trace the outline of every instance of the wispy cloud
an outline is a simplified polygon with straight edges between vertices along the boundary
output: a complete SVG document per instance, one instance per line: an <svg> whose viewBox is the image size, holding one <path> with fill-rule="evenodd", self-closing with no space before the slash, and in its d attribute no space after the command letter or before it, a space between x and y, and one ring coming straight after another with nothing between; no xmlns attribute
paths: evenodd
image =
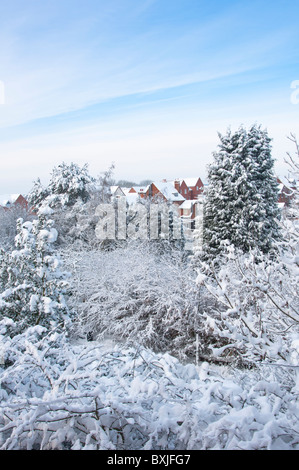
<svg viewBox="0 0 299 470"><path fill-rule="evenodd" d="M270 9L257 0L246 2L234 0L203 2L197 0L171 1L140 0L80 1L76 0L26 1L26 8L22 0L13 0L3 6L0 22L0 78L5 84L5 105L0 107L0 151L2 155L11 155L14 165L26 157L36 169L38 165L38 158L29 156L40 154L50 165L63 155L80 157L79 152L95 163L98 154L105 155L105 161L118 155L119 165L124 171L126 160L132 162L132 155L136 155L135 168L157 154L163 167L172 157L178 167L182 164L179 155L185 150L193 164L197 153L208 152L212 145L212 135L234 120L248 121L266 119L265 126L284 116L284 121L291 124L296 110L289 103L289 83L297 78L298 50L296 12L299 8L289 1L276 1ZM1 168L4 179L10 170L3 163ZM209 135L209 144L205 141L204 135Z"/></svg>
<svg viewBox="0 0 299 470"><path fill-rule="evenodd" d="M111 7L100 10L96 20L90 14L82 18L79 15L63 24L63 19L51 26L51 13L48 23L46 17L49 13L49 7L32 18L29 14L18 21L15 20L6 44L10 43L10 56L3 55L1 61L4 72L7 92L6 97L7 106L0 110L0 126L6 126L80 109L92 104L120 96L129 95L230 76L257 68L274 61L278 45L286 45L289 39L284 31L276 31L275 35L261 32L253 38L246 36L241 43L234 40L233 29L237 29L237 14L220 13L211 19L201 18L188 31L188 23L182 23L179 28L169 26L164 21L159 25L145 23L146 29L141 31L133 22L132 31L128 31L132 17L136 19L142 10L142 1L133 12L128 8L137 2L129 2L124 9L125 2L113 2ZM41 21L40 30L34 34L37 19ZM109 17L111 21L111 30L104 23ZM150 7L152 3L144 2L143 7ZM41 27L45 25L44 33Z"/></svg>

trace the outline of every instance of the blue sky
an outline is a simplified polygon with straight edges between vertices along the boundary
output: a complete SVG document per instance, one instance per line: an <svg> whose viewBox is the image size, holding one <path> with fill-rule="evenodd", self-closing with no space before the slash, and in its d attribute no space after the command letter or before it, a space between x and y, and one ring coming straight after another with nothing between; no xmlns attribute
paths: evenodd
<svg viewBox="0 0 299 470"><path fill-rule="evenodd" d="M4 96L0 105L0 193L28 192L37 176L46 183L52 168L62 162L88 163L90 171L95 177L115 162L115 178L135 180L199 176L205 178L207 164L212 161L212 152L218 149L218 132L224 133L230 127L234 130L241 125L261 124L273 139L273 154L278 175L285 173L283 161L286 151L292 151L287 135L298 132L299 105L291 101L291 83L299 79L299 33L298 26L299 2L286 1L173 0L11 0L0 4L0 80L4 88Z"/></svg>

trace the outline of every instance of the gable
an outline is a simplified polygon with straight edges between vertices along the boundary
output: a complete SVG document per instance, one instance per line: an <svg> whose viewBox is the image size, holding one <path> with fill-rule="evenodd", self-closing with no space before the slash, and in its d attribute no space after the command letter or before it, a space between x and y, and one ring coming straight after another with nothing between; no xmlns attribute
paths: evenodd
<svg viewBox="0 0 299 470"><path fill-rule="evenodd" d="M13 205L20 205L24 207L28 207L28 203L24 196L20 194L3 194L1 195L0 196L0 206L7 208L11 207Z"/></svg>

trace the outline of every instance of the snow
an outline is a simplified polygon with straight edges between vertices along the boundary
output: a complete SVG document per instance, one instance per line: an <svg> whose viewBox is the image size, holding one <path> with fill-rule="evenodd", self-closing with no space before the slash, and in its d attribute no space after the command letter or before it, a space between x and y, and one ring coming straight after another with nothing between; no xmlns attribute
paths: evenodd
<svg viewBox="0 0 299 470"><path fill-rule="evenodd" d="M299 449L298 434L298 405L295 398L299 388L287 389L286 385L271 382L272 371L235 371L202 363L197 366L190 364L183 364L169 354L157 354L145 348L127 348L109 341L88 343L84 340L70 341L60 334L42 337L43 327L35 327L18 337L10 340L5 349L6 360L14 358L14 365L6 368L0 364L1 389L0 422L1 449L63 449L67 448L96 450L101 449L168 450L181 449L192 450L223 449L236 450L269 449Z"/></svg>
<svg viewBox="0 0 299 470"><path fill-rule="evenodd" d="M54 213L53 209L49 208L51 207L46 205L45 207L41 207L39 210L39 214L42 215L47 216L45 215L50 215Z"/></svg>
<svg viewBox="0 0 299 470"><path fill-rule="evenodd" d="M4 207L9 204L13 204L17 199L20 195L21 194L4 194L0 195L0 206L4 206Z"/></svg>
<svg viewBox="0 0 299 470"><path fill-rule="evenodd" d="M51 230L45 230L47 229L40 230L39 234L38 235L39 239L49 243L54 243L57 239L58 233L56 229L54 228L49 229Z"/></svg>
<svg viewBox="0 0 299 470"><path fill-rule="evenodd" d="M182 252L178 246L134 240L108 247L74 242L80 229L72 222L77 218L92 226L94 220L83 206L89 199L87 188L92 181L83 167L83 181L78 166L68 167L64 164L53 173L50 186L44 190L37 184L33 195L39 210L35 220L28 222L18 219L15 249L0 252L0 450L38 449L109 450L299 450L299 433L298 246L298 219L289 217L283 228L283 240L276 242L277 257L268 256L254 248L245 253L230 244L221 227L221 255L208 261ZM73 224L66 239L57 236L65 222ZM176 197L174 188L164 184L165 194ZM254 213L259 206L259 200L254 200L248 211ZM246 140L239 139L236 152L243 149ZM245 174L236 174L239 189ZM229 196L221 192L220 197L226 205ZM232 217L232 226L238 227L238 217ZM264 228L259 221L254 227L260 232ZM219 221L225 221L224 210L219 213ZM241 197L235 201L244 210ZM252 151L261 146L254 141ZM218 171L224 175L228 171L221 167ZM70 274L61 270L62 262ZM230 161L226 153L222 152L223 159ZM240 226L241 240L245 236ZM104 187L110 188L111 180ZM254 189L250 182L247 189Z"/></svg>
<svg viewBox="0 0 299 470"><path fill-rule="evenodd" d="M183 202L185 199L181 194L177 192L172 183L166 182L155 182L153 183L156 187L168 201L175 202Z"/></svg>

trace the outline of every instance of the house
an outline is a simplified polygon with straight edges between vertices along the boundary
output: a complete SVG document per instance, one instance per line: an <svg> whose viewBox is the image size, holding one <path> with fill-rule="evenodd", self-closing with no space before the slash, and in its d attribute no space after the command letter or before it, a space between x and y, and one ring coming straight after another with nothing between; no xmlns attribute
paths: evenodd
<svg viewBox="0 0 299 470"><path fill-rule="evenodd" d="M125 193L121 187L117 186L111 186L110 189L111 195L112 197L116 197L116 198L118 197L125 196Z"/></svg>
<svg viewBox="0 0 299 470"><path fill-rule="evenodd" d="M278 203L279 203L281 207L283 207L282 204L285 205L289 205L294 194L292 188L289 188L290 184L287 182L283 183L281 179L279 178L277 178L279 194L278 199Z"/></svg>
<svg viewBox="0 0 299 470"><path fill-rule="evenodd" d="M185 199L178 191L174 185L170 182L166 182L165 180L161 182L154 182L149 185L146 192L145 197L150 198L154 198L161 199L164 201L171 202L177 205L179 205L183 203Z"/></svg>
<svg viewBox="0 0 299 470"><path fill-rule="evenodd" d="M204 185L202 181L199 177L194 177L196 178L191 178L177 179L173 181L173 183L178 192L186 199L189 200L194 200L198 198L203 192L204 190Z"/></svg>
<svg viewBox="0 0 299 470"><path fill-rule="evenodd" d="M21 194L2 194L4 195L0 195L0 207L4 208L4 210L8 210L13 207L16 206L23 207L21 208L27 209L28 207L28 203L24 196Z"/></svg>
<svg viewBox="0 0 299 470"><path fill-rule="evenodd" d="M193 219L195 218L195 205L196 201L192 200L185 200L179 207L179 213L181 217Z"/></svg>
<svg viewBox="0 0 299 470"><path fill-rule="evenodd" d="M147 191L149 186L141 187L137 186L139 187L132 187L128 192L129 194L134 193L138 194L141 198L145 198L146 196Z"/></svg>
<svg viewBox="0 0 299 470"><path fill-rule="evenodd" d="M202 216L203 208L203 196L196 198L198 199L190 200L186 200L178 207L180 217L184 221L189 221L191 225L192 228L194 228L194 222L196 217L198 216Z"/></svg>

